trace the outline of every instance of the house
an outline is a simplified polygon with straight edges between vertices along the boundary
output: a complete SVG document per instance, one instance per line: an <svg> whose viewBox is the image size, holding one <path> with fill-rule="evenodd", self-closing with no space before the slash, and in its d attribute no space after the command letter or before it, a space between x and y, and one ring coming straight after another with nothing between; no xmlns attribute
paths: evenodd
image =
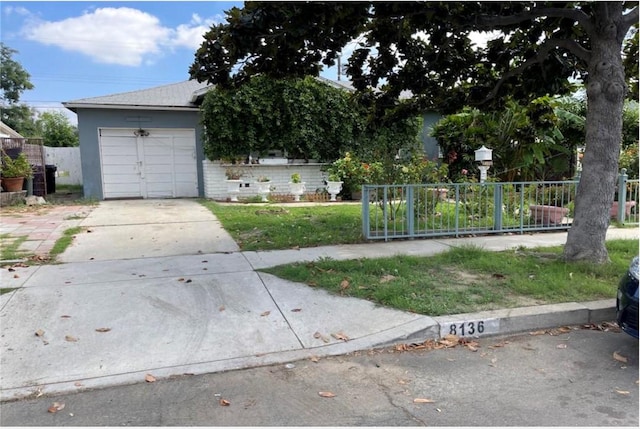
<svg viewBox="0 0 640 429"><path fill-rule="evenodd" d="M81 99L65 102L64 106L77 114L84 193L86 197L99 199L120 198L161 198L194 197L204 196L202 166L204 157L197 99L204 95L207 84L191 80L147 89L98 97Z"/></svg>
<svg viewBox="0 0 640 429"><path fill-rule="evenodd" d="M208 89L208 84L189 80L183 82L130 92L63 102L64 106L77 114L84 195L98 200L122 198L173 198L188 197L225 198L227 191L225 183L225 164L206 160L203 147L203 131L200 121L199 107ZM254 190L251 186L257 177L266 176L271 177L275 190L283 192L293 171L300 173L307 183L307 190L313 190L323 187L322 164L306 163L292 164L285 165L246 165L245 183L240 186L244 193L251 194ZM347 83L320 78L323 82L345 90L352 89Z"/></svg>
<svg viewBox="0 0 640 429"><path fill-rule="evenodd" d="M7 125L4 122L0 121L0 138L16 138L23 139L24 137Z"/></svg>

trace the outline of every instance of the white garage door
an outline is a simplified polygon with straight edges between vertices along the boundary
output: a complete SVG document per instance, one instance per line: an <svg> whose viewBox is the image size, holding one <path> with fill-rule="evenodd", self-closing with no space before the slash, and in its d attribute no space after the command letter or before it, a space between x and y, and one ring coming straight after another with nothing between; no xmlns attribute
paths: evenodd
<svg viewBox="0 0 640 429"><path fill-rule="evenodd" d="M135 135L135 129L100 129L100 152L104 198L128 198L132 197L155 198L198 197L196 156L195 147L195 129L147 129L148 135Z"/></svg>

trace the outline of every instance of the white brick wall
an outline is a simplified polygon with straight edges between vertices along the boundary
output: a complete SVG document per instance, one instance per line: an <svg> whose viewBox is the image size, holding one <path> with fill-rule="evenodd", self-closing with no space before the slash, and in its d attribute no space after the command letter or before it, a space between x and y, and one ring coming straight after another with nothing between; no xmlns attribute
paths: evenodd
<svg viewBox="0 0 640 429"><path fill-rule="evenodd" d="M294 173L299 173L306 186L306 193L313 193L318 189L324 189L324 180L327 174L320 170L326 164L314 163L268 164L260 164L233 166L215 161L203 160L204 188L205 197L217 200L226 200L228 196L225 172L227 167L243 170L242 183L240 197L247 197L257 195L257 187L255 183L260 176L265 176L271 179L272 194L288 194L290 177Z"/></svg>

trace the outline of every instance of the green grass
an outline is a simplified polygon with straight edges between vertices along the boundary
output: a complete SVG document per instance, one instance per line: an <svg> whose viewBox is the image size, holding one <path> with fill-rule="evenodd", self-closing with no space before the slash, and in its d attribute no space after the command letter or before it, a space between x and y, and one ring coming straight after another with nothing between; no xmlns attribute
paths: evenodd
<svg viewBox="0 0 640 429"><path fill-rule="evenodd" d="M51 258L55 259L59 254L63 253L72 242L75 235L81 232L84 229L81 227L74 227L68 229L64 231L63 236L57 240L49 254Z"/></svg>
<svg viewBox="0 0 640 429"><path fill-rule="evenodd" d="M13 237L8 234L0 234L0 240L2 244L0 251L0 260L9 260L22 259L31 255L28 252L19 250L19 248L26 240L28 236L23 236Z"/></svg>
<svg viewBox="0 0 640 429"><path fill-rule="evenodd" d="M396 256L391 258L338 261L327 259L310 263L296 263L260 270L292 281L304 283L340 295L366 299L378 304L407 311L434 316L522 306L576 301L581 302L615 297L618 280L625 271L632 257L638 253L638 240L615 240L606 242L611 263L602 265L583 263L565 263L562 259L562 247L513 250L496 252L466 246L452 249L444 253L429 257Z"/></svg>
<svg viewBox="0 0 640 429"><path fill-rule="evenodd" d="M284 205L252 205L242 204L224 205L211 201L201 201L215 215L242 250L263 250L284 249L296 247L311 247L324 245L345 244L363 242L360 212L360 205L339 204L324 206L296 207Z"/></svg>

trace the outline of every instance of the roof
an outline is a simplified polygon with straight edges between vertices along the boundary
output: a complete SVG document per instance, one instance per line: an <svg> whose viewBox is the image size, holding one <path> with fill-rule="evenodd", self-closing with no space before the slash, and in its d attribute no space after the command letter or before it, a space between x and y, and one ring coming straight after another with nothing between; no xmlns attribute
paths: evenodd
<svg viewBox="0 0 640 429"><path fill-rule="evenodd" d="M0 137L3 138L24 138L23 136L4 123L0 121Z"/></svg>
<svg viewBox="0 0 640 429"><path fill-rule="evenodd" d="M134 109L157 110L197 110L203 97L212 85L205 82L200 83L195 80L188 80L181 82L139 90L96 97L79 99L61 103L67 108L75 112L80 108L107 109ZM327 79L323 77L316 77L319 81L337 88L351 91L355 90L349 81L338 81Z"/></svg>
<svg viewBox="0 0 640 429"><path fill-rule="evenodd" d="M97 97L79 99L61 103L66 107L75 112L79 108L115 108L158 110L198 110L198 105L194 101L193 95L210 85L205 82L201 83L194 80L189 80L181 82L140 90Z"/></svg>

